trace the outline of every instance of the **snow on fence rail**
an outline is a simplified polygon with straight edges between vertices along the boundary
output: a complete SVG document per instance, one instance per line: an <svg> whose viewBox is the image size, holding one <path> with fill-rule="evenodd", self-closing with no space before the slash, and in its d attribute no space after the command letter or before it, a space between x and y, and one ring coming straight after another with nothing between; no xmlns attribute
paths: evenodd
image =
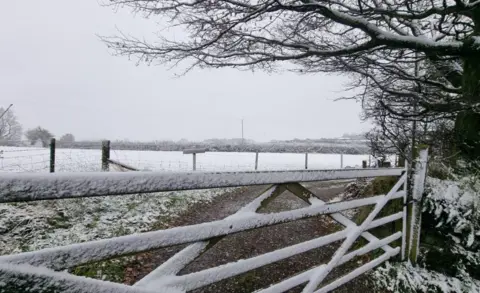
<svg viewBox="0 0 480 293"><path fill-rule="evenodd" d="M0 178L0 202L28 201L37 200L82 197L147 193L169 191L217 188L286 183L293 182L304 182L374 177L383 176L399 176L404 169L398 168L388 168L384 169L361 169L327 170L287 171L233 172L110 172L59 173L49 174L2 174Z"/></svg>
<svg viewBox="0 0 480 293"><path fill-rule="evenodd" d="M394 199L405 198L405 190L401 190L406 179L403 169L362 169L357 170L287 171L271 172L175 173L137 172L117 173L25 175L20 176L6 175L0 177L0 202L10 202L75 197L80 197L134 193L238 186L272 184L265 192L234 214L222 220L180 227L81 243L17 254L0 256L0 287L20 292L27 286L31 292L46 292L54 287L57 291L82 292L171 292L183 292L196 289L343 239L343 243L328 263L314 268L273 285L259 292L283 292L306 282L304 292L328 292L401 252L400 247L393 248L388 244L405 236L406 227L390 236L379 240L367 230L404 218L405 214L401 212L379 218L375 218L387 202ZM250 258L184 275L177 275L180 271L227 235L311 217L326 214L346 228L340 231ZM192 243L132 286L87 279L58 271L109 258L187 243ZM317 181L363 177L401 176L400 179L388 194L366 198L327 204L298 182ZM340 278L320 288L323 281L332 269L357 257L379 248L385 250L383 255ZM268 214L257 213L259 208L287 190L307 203L308 207ZM361 225L357 225L339 212L367 205L375 205L373 211ZM359 236L364 238L370 243L358 249L349 252L350 247Z"/></svg>

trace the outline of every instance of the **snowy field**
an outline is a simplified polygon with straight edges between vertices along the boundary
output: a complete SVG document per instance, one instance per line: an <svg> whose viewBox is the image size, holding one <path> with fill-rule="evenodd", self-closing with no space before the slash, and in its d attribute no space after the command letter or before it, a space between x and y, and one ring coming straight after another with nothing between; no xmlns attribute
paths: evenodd
<svg viewBox="0 0 480 293"><path fill-rule="evenodd" d="M157 151L145 151L111 150L111 159L116 160L142 170L171 171L187 171L192 170L192 155L185 155L181 152ZM4 172L48 172L50 156L48 148L0 147L0 151L4 151L0 156L0 170ZM197 155L197 170L208 171L241 171L254 170L255 162L255 153L215 152L209 152ZM101 166L101 150L73 149L57 149L55 171L60 172L99 171ZM304 169L305 163L305 154L291 153L259 153L258 170L287 170ZM308 154L308 169L336 169L341 167L341 154ZM369 160L369 155L343 155L343 167L361 167L362 160Z"/></svg>

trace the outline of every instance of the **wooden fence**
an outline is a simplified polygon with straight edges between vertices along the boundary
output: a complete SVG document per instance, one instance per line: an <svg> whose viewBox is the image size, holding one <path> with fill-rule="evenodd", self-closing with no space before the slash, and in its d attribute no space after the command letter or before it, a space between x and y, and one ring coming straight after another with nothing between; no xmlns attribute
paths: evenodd
<svg viewBox="0 0 480 293"><path fill-rule="evenodd" d="M32 174L24 175L8 174L0 176L0 202L11 202L144 193L167 191L272 184L268 189L236 213L222 220L181 227L111 238L16 254L0 256L0 289L7 288L13 292L22 292L28 287L30 292L124 292L185 292L208 285L337 241L344 240L329 262L288 278L258 292L283 292L305 283L303 292L329 292L398 254L404 261L418 243L416 239L406 239L419 234L416 220L417 214L411 214L411 231L407 226L407 213L406 174L404 169L392 168L388 169L376 169L252 172L197 172L177 173L149 172L50 174ZM183 275L177 275L181 270L213 246L221 239L231 234L311 217L326 214L345 228L340 231L254 257ZM75 276L63 271L84 264L179 244L190 244L135 284L130 286ZM312 192L299 183L304 182L373 177L379 176L400 176L399 180L387 194L341 202L325 203ZM292 210L266 214L257 213L258 209L285 191L289 191L307 203L307 207ZM327 284L323 282L332 270L356 257L380 248L384 250L383 254L343 276ZM402 219L402 230L380 240L367 230ZM343 215L342 211L374 204L373 210L359 226ZM377 218L383 207L392 199L404 199L405 208L401 212ZM425 176L426 165L418 164L414 189L416 195L423 193L423 182L421 178ZM350 251L351 246L360 236L369 243L358 249ZM394 248L389 243L401 239L402 246Z"/></svg>

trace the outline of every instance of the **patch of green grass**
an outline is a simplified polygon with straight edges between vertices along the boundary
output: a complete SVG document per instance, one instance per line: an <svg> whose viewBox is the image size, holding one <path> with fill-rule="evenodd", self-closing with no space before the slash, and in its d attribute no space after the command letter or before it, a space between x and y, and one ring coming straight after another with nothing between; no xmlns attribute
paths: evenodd
<svg viewBox="0 0 480 293"><path fill-rule="evenodd" d="M130 202L132 203L128 203L127 206L128 211L131 211L135 209L138 205L138 203L136 202Z"/></svg>
<svg viewBox="0 0 480 293"><path fill-rule="evenodd" d="M187 203L187 201L185 197L181 196L173 195L168 197L168 200L165 205L168 207L176 206L179 205L183 205Z"/></svg>
<svg viewBox="0 0 480 293"><path fill-rule="evenodd" d="M93 229L93 228L97 227L98 223L99 223L100 217L99 215L94 215L94 216L91 222L86 224L85 227L89 229Z"/></svg>
<svg viewBox="0 0 480 293"><path fill-rule="evenodd" d="M58 212L55 216L56 217L48 218L47 217L47 222L52 228L59 229L67 229L71 227L71 225L69 222L69 218L65 216L66 215L62 212Z"/></svg>
<svg viewBox="0 0 480 293"><path fill-rule="evenodd" d="M391 190L398 180L400 178L393 176L386 176L382 177L377 177L370 182L360 193L361 196L370 196L377 195L386 194Z"/></svg>
<svg viewBox="0 0 480 293"><path fill-rule="evenodd" d="M118 228L113 231L113 237L115 237L122 236L130 234L130 231L126 228L123 226L119 226Z"/></svg>
<svg viewBox="0 0 480 293"><path fill-rule="evenodd" d="M100 262L87 264L74 268L69 272L75 275L116 282L123 282L125 277L125 271L128 265L132 259L131 255L126 257L123 257Z"/></svg>
<svg viewBox="0 0 480 293"><path fill-rule="evenodd" d="M28 244L22 243L20 246L20 250L23 252L27 252L31 251L31 250Z"/></svg>

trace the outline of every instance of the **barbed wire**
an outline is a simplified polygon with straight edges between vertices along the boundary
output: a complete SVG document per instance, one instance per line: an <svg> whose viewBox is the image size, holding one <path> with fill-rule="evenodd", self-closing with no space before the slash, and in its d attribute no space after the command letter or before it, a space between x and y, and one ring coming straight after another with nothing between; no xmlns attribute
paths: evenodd
<svg viewBox="0 0 480 293"><path fill-rule="evenodd" d="M37 154L27 155L19 156L7 157L3 157L1 158L7 160L10 159L19 159L24 158L41 157L48 156L49 158L49 154L45 153L47 154Z"/></svg>
<svg viewBox="0 0 480 293"><path fill-rule="evenodd" d="M42 151L48 151L48 149L44 148L37 148L23 149L15 150L17 149L9 150L2 150L2 148L0 145L0 152L4 153L21 152L25 152Z"/></svg>

